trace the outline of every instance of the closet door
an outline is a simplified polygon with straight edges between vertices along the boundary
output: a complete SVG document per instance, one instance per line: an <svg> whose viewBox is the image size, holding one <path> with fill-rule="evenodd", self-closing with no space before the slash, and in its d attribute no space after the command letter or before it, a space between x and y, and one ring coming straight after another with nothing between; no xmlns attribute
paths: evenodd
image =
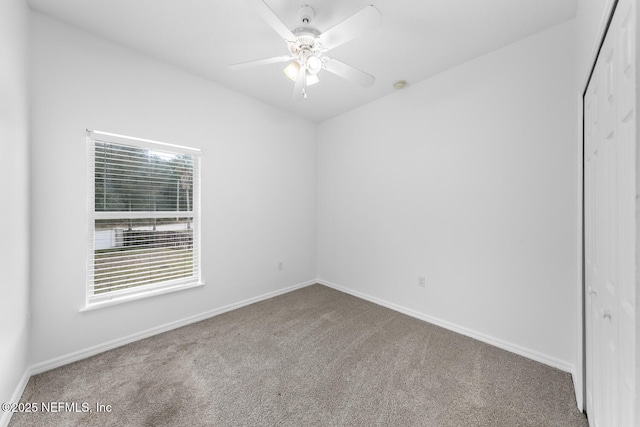
<svg viewBox="0 0 640 427"><path fill-rule="evenodd" d="M636 31L635 0L620 0L617 7L584 98L585 112L585 233L586 357L587 413L591 427L635 426L636 420L636 282L635 278L636 210Z"/></svg>

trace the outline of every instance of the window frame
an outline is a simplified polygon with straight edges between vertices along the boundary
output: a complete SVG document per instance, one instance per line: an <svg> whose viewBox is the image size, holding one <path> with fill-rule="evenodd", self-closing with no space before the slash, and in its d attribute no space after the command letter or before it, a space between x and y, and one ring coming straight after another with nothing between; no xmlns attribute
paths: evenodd
<svg viewBox="0 0 640 427"><path fill-rule="evenodd" d="M85 305L80 311L84 311L196 287L203 286L202 276L201 247L201 155L200 149L106 132L86 129L87 163L88 167L87 184L87 235L85 293ZM95 226L97 220L121 218L147 218L190 217L193 236L193 275L186 278L171 279L156 283L140 285L130 288L114 290L96 295L94 291L95 253ZM95 199L96 189L95 175L96 171L95 157L96 142L118 144L151 150L155 150L193 156L192 205L190 211L130 211L125 213L114 211L96 211Z"/></svg>

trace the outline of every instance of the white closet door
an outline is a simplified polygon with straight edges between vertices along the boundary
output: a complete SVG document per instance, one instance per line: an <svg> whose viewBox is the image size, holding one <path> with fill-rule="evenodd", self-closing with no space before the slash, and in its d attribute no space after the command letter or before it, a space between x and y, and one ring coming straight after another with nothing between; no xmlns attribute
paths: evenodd
<svg viewBox="0 0 640 427"><path fill-rule="evenodd" d="M586 358L587 412L591 427L637 426L636 391L636 282L635 278L636 230L636 29L635 0L620 0L607 34L585 97L585 232Z"/></svg>

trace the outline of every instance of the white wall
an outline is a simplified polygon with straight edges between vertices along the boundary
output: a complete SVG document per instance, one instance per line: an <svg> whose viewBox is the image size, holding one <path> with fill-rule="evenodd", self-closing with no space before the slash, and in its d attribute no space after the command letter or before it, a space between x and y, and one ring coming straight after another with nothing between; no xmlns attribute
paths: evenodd
<svg viewBox="0 0 640 427"><path fill-rule="evenodd" d="M316 275L315 233L316 213L316 125L160 62L148 58L34 12L33 17L32 204L32 298L33 318L31 363L45 365L53 359L172 322L314 279ZM202 148L203 277L207 286L82 313L85 295L86 206L87 174L84 129L88 128ZM284 271L277 271L279 261L284 262Z"/></svg>
<svg viewBox="0 0 640 427"><path fill-rule="evenodd" d="M27 370L28 328L27 324L29 284L29 229L28 127L28 8L23 0L9 0L0 2L0 183L2 191L0 218L0 401L7 403L18 389L21 379ZM0 426L4 421L3 414L0 413Z"/></svg>
<svg viewBox="0 0 640 427"><path fill-rule="evenodd" d="M319 277L326 282L387 302L511 348L571 372L575 365L577 335L577 217L577 165L575 88L574 21L568 22L469 62L368 105L319 125L319 176L318 253ZM417 287L420 275L426 276L426 288Z"/></svg>

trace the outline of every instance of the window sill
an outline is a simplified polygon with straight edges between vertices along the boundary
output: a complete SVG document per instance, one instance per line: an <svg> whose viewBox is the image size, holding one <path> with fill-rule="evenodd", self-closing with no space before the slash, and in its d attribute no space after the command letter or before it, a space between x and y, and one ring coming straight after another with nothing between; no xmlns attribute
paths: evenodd
<svg viewBox="0 0 640 427"><path fill-rule="evenodd" d="M78 311L83 312L90 311L106 307L143 299L165 294L204 286L205 282L196 282L191 284L190 284L158 289L155 289L131 295L122 296L103 301L88 303Z"/></svg>

